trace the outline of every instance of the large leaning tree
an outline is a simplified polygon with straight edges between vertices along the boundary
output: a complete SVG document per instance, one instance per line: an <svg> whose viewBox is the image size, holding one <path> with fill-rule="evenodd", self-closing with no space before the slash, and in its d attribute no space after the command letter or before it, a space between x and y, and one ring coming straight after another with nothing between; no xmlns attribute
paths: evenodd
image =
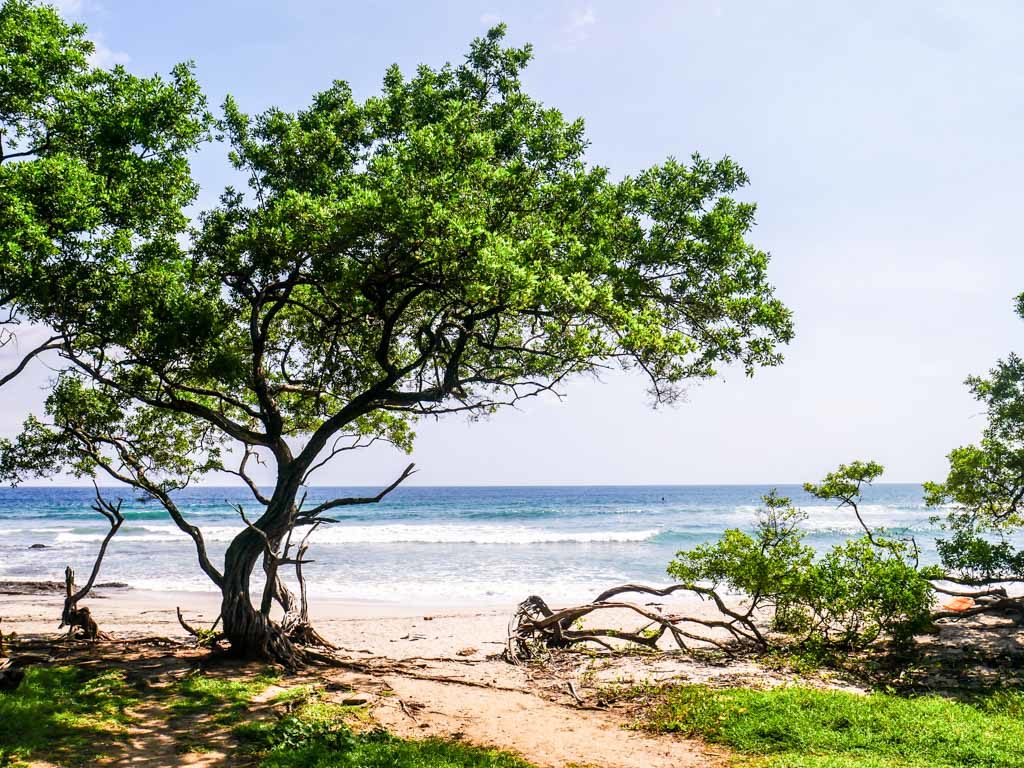
<svg viewBox="0 0 1024 768"><path fill-rule="evenodd" d="M617 366L643 373L655 403L672 402L685 382L713 377L723 365L772 366L792 332L791 317L767 281L768 256L747 241L755 206L729 197L748 180L732 160L667 162L620 181L586 162L583 125L528 97L519 79L531 50L502 47L503 26L472 43L464 62L405 76L395 66L386 72L381 95L358 102L344 82L336 82L297 114L273 109L251 118L228 98L219 128L249 189L225 191L217 207L202 214L188 238L125 239L109 258L76 260L81 276L59 296L42 290L31 296L31 317L63 335L62 365L42 415L30 417L21 436L1 447L0 471L12 480L69 469L84 475L106 474L156 500L194 543L201 569L221 592L223 631L234 653L293 663L302 656L288 622L293 602L279 570L298 561L291 534L330 520L332 508L381 498L342 498L306 505L303 489L314 472L349 449L382 439L410 451L417 418L456 413L479 415L556 389L570 378ZM241 476L252 492L252 503L221 564L208 555L202 535L175 503L175 491L207 473L225 471ZM260 488L248 470L257 458L273 470L273 487Z"/></svg>
<svg viewBox="0 0 1024 768"><path fill-rule="evenodd" d="M196 188L190 176L188 154L208 132L209 121L203 96L186 64L173 69L169 78L133 76L120 67L107 70L89 64L94 48L81 25L66 24L52 8L24 0L5 0L0 8L0 300L0 348L6 347L13 361L0 369L0 386L10 381L37 357L58 350L66 340L64 330L74 331L73 323L53 323L44 334L33 333L18 346L17 329L54 315L52 305L64 297L73 298L75 283L96 277L92 264L123 262L144 247L153 248L185 231L188 223L182 208L194 199Z"/></svg>

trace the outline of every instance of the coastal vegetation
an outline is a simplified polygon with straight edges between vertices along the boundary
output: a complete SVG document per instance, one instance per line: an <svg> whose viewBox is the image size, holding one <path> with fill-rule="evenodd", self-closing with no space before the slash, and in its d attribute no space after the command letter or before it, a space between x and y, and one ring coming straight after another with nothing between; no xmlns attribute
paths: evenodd
<svg viewBox="0 0 1024 768"><path fill-rule="evenodd" d="M631 584L608 588L588 604L552 611L543 599L533 595L520 605L510 626L507 657L517 661L535 657L538 648L619 642L655 649L666 635L683 651L695 642L724 649L731 645L752 646L761 651L784 648L822 651L861 651L881 641L900 653L908 650L919 635L933 633L938 620L960 620L984 614L1024 617L1024 601L1008 593L1005 584L1024 580L1024 553L1011 541L1024 524L1024 360L1014 354L998 362L987 377L970 377L966 383L986 409L987 421L979 444L954 449L949 455L950 471L946 481L924 484L925 504L946 509L942 537L935 542L939 562L921 563L921 549L911 532L870 527L861 512L864 490L883 475L884 468L876 462L855 461L827 474L820 483L806 483L803 490L848 512L862 533L820 553L804 543L806 514L773 491L765 496L752 532L729 528L714 542L678 552L666 570L679 583L665 588ZM664 596L688 592L713 602L719 616L665 615L642 604L623 601L622 595ZM610 610L626 613L645 622L640 630L579 625L586 616ZM1024 293L1016 299L1017 312L1024 320ZM937 601L951 600L936 610Z"/></svg>
<svg viewBox="0 0 1024 768"><path fill-rule="evenodd" d="M802 687L784 687L767 690L738 688L714 689L696 684L632 690L628 695L642 703L636 726L650 731L697 737L730 747L742 756L734 764L769 768L1007 768L1024 764L1024 722L1021 718L1024 695L1019 691L995 691L962 701L937 695L903 696L879 691L867 694Z"/></svg>
<svg viewBox="0 0 1024 768"><path fill-rule="evenodd" d="M1015 544L1024 524L1024 360L1011 354L967 385L987 415L980 441L951 451L947 478L924 485L925 500L944 527L930 560L911 531L869 526L863 500L884 469L874 461L850 461L804 490L847 515L854 534L825 550L808 544L808 513L773 490L752 524L678 552L666 565L669 585L622 584L577 607L529 596L512 616L504 658L459 641L453 656L431 657L335 648L314 626L305 589L312 535L346 507L379 503L415 471L411 462L379 493L306 501L315 474L378 442L411 453L420 419L453 415L480 418L616 366L646 379L652 405L674 404L686 386L737 367L747 374L779 364L794 325L768 278L769 256L750 241L756 207L740 199L748 178L732 159L674 158L625 178L587 162L585 126L529 96L521 79L532 49L505 46L502 24L473 41L458 64L385 72L380 94L361 100L337 80L294 113L273 107L253 116L229 96L214 115L189 63L152 78L94 65L86 29L36 0L3 0L0 26L0 347L47 329L0 377L0 388L43 360L53 371L43 412L28 414L17 437L0 440L0 480L14 484L66 473L95 481L95 512L109 524L83 587L68 567L61 618L69 633L58 639L0 634L0 766L104 764L143 755L154 765L216 750L224 764L369 768L531 768L523 758L450 729L425 739L429 701L397 700L391 725L370 704L396 697L399 678L501 696L510 720L526 720L528 696L590 720L591 734L623 725L675 748L673 736L719 747L732 765L767 768L1007 768L1024 764L1024 699L1019 680L1024 602L1009 586L1024 579L1024 552ZM158 637L121 638L116 647L83 605L126 515L100 478L160 509L187 538L197 566L219 597L216 622L196 627L178 610L189 644ZM203 532L178 503L184 488L228 475L249 493L222 561L210 554ZM218 142L246 188L225 188L216 206L193 214L199 188L189 166L196 152ZM685 683L687 672L636 683L649 660L754 669L742 684ZM973 636L951 654L935 638L969 622ZM692 596L711 609L673 614L668 597ZM630 682L595 683L600 664ZM497 668L517 677L520 688L499 684ZM269 488L257 483L257 463L273 478Z"/></svg>
<svg viewBox="0 0 1024 768"><path fill-rule="evenodd" d="M303 488L317 471L351 451L381 440L411 451L417 418L450 414L483 415L557 389L569 379L617 366L645 376L653 403L673 402L686 382L714 377L724 365L737 364L749 372L781 362L779 347L792 336L792 320L767 279L768 255L747 241L756 208L733 197L748 179L732 159L671 160L616 181L607 169L586 163L584 124L530 98L519 79L532 50L503 47L504 26L473 42L462 63L405 75L395 66L386 72L381 94L361 101L339 80L295 114L274 108L251 117L230 97L212 119L188 66L175 67L170 80L135 78L117 66L107 74L90 65L84 28L64 23L51 8L24 0L8 0L2 9L4 91L18 95L5 106L3 180L4 250L0 268L9 333L27 322L53 329L49 363L55 371L44 414L31 414L18 438L0 443L0 477L11 482L63 472L112 479L160 505L193 543L200 568L222 595L219 633L234 654L296 664L306 657L295 644L323 643L307 616L301 571L311 532L342 506L377 502L413 471L411 464L380 494L305 505ZM216 472L236 475L253 491L221 565L210 557L202 534L177 505L174 492ZM230 164L247 179L248 190L226 189L217 205L189 222L182 210L196 195L188 164L189 153L214 133L228 144ZM248 472L256 461L269 464L274 487L261 490Z"/></svg>

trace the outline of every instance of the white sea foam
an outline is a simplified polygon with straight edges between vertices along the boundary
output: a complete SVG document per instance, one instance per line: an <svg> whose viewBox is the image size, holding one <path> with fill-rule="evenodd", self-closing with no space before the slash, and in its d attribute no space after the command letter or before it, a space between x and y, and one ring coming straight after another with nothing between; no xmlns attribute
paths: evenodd
<svg viewBox="0 0 1024 768"><path fill-rule="evenodd" d="M437 525L391 524L392 525L360 526L338 525L322 528L314 533L312 539L319 544L454 544L511 545L570 543L617 543L640 542L652 539L661 533L661 529L653 528L620 531L574 530L549 530L540 528L485 525ZM186 535L173 526L142 526L144 533L134 533L128 530L118 535L117 543L140 542L174 542L184 540ZM228 543L235 537L241 529L223 526L203 528L204 538L209 542ZM64 532L55 537L58 544L101 542L106 533L80 533Z"/></svg>
<svg viewBox="0 0 1024 768"><path fill-rule="evenodd" d="M393 524L377 526L334 526L318 530L313 536L318 543L333 544L435 543L440 544L514 544L639 542L655 538L661 531L656 528L620 531L574 530L554 530L529 527Z"/></svg>

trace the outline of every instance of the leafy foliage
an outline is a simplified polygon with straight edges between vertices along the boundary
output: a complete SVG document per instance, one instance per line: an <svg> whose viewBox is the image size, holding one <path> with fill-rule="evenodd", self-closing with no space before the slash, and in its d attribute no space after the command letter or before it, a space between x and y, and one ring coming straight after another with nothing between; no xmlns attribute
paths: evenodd
<svg viewBox="0 0 1024 768"><path fill-rule="evenodd" d="M378 499L338 499L304 511L297 502L300 488L317 469L346 450L382 440L411 451L417 417L459 412L477 416L559 387L566 379L617 365L646 375L654 402L672 402L686 382L714 377L722 365L739 364L749 372L781 362L779 347L792 337L792 320L767 279L768 255L747 242L755 206L733 199L748 178L733 160L671 160L620 181L586 162L583 124L535 101L523 90L520 75L532 55L529 48L504 48L501 25L473 43L462 64L419 68L411 79L394 67L385 72L382 93L359 103L339 80L295 114L273 108L253 118L229 97L217 129L230 146L229 161L248 176L249 190L231 189L184 234L181 207L193 194L184 154L203 136L202 98L184 67L170 84L88 69L82 28L65 26L51 10L21 0L6 5L8 35L17 37L26 20L43 26L36 36L5 49L12 70L32 72L36 43L64 50L65 64L32 77L70 77L62 89L27 86L23 137L44 169L55 141L70 152L77 177L57 185L71 197L69 213L41 216L35 186L10 184L6 209L36 211L17 227L19 247L5 256L5 274L21 275L16 303L23 316L58 330L62 363L43 418L30 419L19 439L0 443L0 475L11 483L67 468L81 474L105 473L157 500L195 543L202 569L225 593L224 629L232 643L243 640L235 628L269 627L267 599L258 622L247 606L249 575L267 547L298 525L316 525L332 507ZM171 493L206 473L229 471L247 480L260 512L229 546L223 573L207 558L201 534L174 505ZM264 496L245 472L252 456L273 463L277 486ZM35 269L59 255L58 290ZM67 122L46 123L53 97ZM1 168L13 176L36 167L25 161ZM46 93L47 109L31 111L32 99ZM226 465L228 450L243 456L237 469ZM80 157L70 150L98 148Z"/></svg>
<svg viewBox="0 0 1024 768"><path fill-rule="evenodd" d="M1024 578L1024 555L1006 539L1024 523L1024 360L1012 353L1005 360L999 360L987 377L969 377L967 383L976 399L985 406L987 422L979 444L955 448L949 455L949 472L944 482L925 483L925 502L933 506L953 505L954 509L946 516L945 525L951 536L938 542L938 549L943 564L954 578L974 584ZM1024 319L1024 293L1016 299L1018 313Z"/></svg>
<svg viewBox="0 0 1024 768"><path fill-rule="evenodd" d="M790 499L777 496L774 491L766 496L753 535L732 528L716 542L678 553L667 571L682 583L710 582L714 589L724 586L744 596L748 616L767 611L774 630L799 635L807 642L854 648L872 643L884 632L898 643L905 643L928 625L932 596L928 581L906 557L908 550L906 543L880 537L865 527L866 534L837 545L816 560L813 549L803 543L804 533L800 526L807 516L792 507ZM880 464L856 462L829 474L821 484L806 486L813 494L827 498L839 497L861 519L857 506L864 486L882 474Z"/></svg>
<svg viewBox="0 0 1024 768"><path fill-rule="evenodd" d="M834 546L810 571L805 597L807 610L812 617L812 631L827 643L835 642L848 647L862 647L876 640L882 633L886 633L898 644L907 642L930 625L929 613L933 600L930 584L913 566L883 547L879 547L865 535Z"/></svg>
<svg viewBox="0 0 1024 768"><path fill-rule="evenodd" d="M178 250L176 239L188 223L182 209L194 199L196 187L190 176L187 155L208 135L209 122L205 101L188 65L175 66L168 79L135 77L119 66L107 71L91 66L88 59L94 48L81 25L65 23L52 7L27 0L6 0L0 8L0 233L0 345L13 339L10 329L24 322L44 322L55 332L48 343L51 349L83 332L93 318L89 301L116 287L102 279L131 271L129 253L150 261ZM54 312L56 303L66 302L64 312ZM0 372L0 385L11 377Z"/></svg>
<svg viewBox="0 0 1024 768"><path fill-rule="evenodd" d="M773 625L782 628L804 623L801 603L808 572L813 566L813 549L802 543L804 535L799 526L806 516L791 506L790 498L780 497L774 490L763 498L765 506L758 514L754 535L735 529L727 530L717 542L678 553L667 569L669 574L682 583L711 582L714 587L724 586L749 597L752 610L769 609L773 611Z"/></svg>

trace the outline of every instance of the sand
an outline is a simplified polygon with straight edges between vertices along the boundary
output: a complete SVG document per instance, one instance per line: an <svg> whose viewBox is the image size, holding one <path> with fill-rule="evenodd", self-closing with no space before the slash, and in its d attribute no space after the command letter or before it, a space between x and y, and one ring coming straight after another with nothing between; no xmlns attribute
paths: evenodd
<svg viewBox="0 0 1024 768"><path fill-rule="evenodd" d="M513 606L480 604L461 608L320 598L312 600L311 611L318 630L365 670L342 673L332 678L366 693L376 722L404 737L444 736L512 751L541 766L591 765L606 768L659 768L719 765L720 753L697 742L669 736L652 736L628 729L625 715L595 708L595 695L601 686L643 680L681 680L763 684L765 672L752 664L738 663L723 667L680 656L625 658L571 654L557 663L543 666L514 666L500 659ZM85 601L102 630L119 639L159 636L185 640L189 637L179 624L175 613L179 605L189 623L210 625L218 613L218 594L194 592L155 592L103 586ZM0 583L0 630L25 636L56 636L61 606L60 585L27 594L13 594ZM691 601L676 601L665 610L709 610Z"/></svg>

